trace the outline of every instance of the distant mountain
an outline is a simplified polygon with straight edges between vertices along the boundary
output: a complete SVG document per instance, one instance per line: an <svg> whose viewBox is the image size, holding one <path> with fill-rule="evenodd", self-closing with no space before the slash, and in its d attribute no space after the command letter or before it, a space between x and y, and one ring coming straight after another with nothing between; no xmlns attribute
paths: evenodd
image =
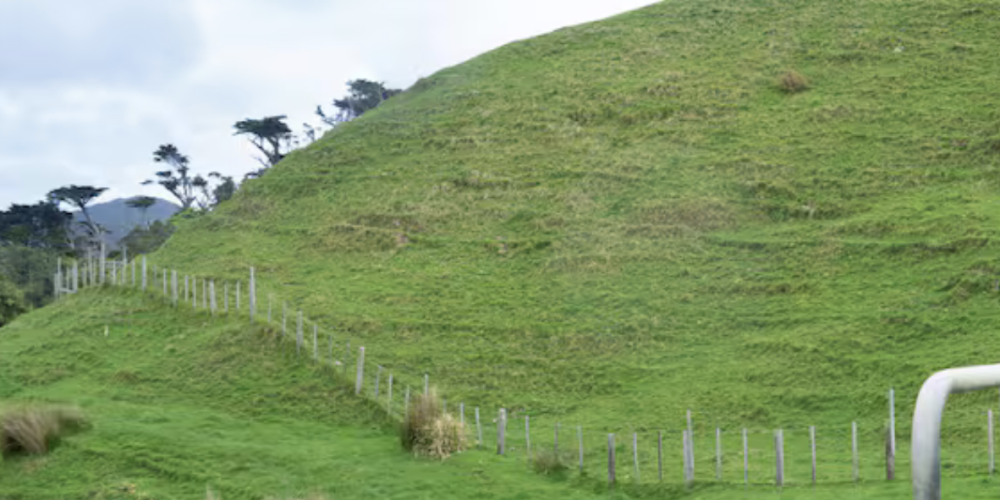
<svg viewBox="0 0 1000 500"><path fill-rule="evenodd" d="M109 249L117 249L119 240L123 238L136 226L167 219L180 210L180 206L164 199L156 198L157 202L146 210L145 218L142 210L129 207L126 202L132 198L119 198L108 202L98 204L88 207L88 211L96 223L107 229L111 233L105 233L104 238L106 244ZM84 221L83 214L78 211L73 213L74 221ZM78 225L74 225L74 230L80 232Z"/></svg>

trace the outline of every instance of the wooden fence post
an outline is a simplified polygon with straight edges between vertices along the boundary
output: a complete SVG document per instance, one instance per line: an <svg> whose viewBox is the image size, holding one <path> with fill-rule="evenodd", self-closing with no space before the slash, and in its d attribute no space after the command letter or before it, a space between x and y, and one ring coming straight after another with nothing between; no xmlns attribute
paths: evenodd
<svg viewBox="0 0 1000 500"><path fill-rule="evenodd" d="M178 278L177 271L173 270L171 274L172 302L174 307L177 307L179 298L178 295Z"/></svg>
<svg viewBox="0 0 1000 500"><path fill-rule="evenodd" d="M689 458L689 465L691 473L691 480L693 481L695 466L694 446L693 437L693 429L692 422L691 411L689 408L686 413L687 421L688 438L689 444L688 448Z"/></svg>
<svg viewBox="0 0 1000 500"><path fill-rule="evenodd" d="M224 313L228 314L229 306L229 302L228 283L224 283Z"/></svg>
<svg viewBox="0 0 1000 500"><path fill-rule="evenodd" d="M691 446L690 431L685 429L683 432L683 463L684 481L686 486L690 486L693 481L693 468L691 464L692 458L690 450Z"/></svg>
<svg viewBox="0 0 1000 500"><path fill-rule="evenodd" d="M148 274L147 267L147 260L145 254L142 258L142 278L141 282L142 290L145 291L147 290L147 284L148 286L147 279Z"/></svg>
<svg viewBox="0 0 1000 500"><path fill-rule="evenodd" d="M716 477L717 481L722 481L722 454L721 433L721 429L717 427L716 430Z"/></svg>
<svg viewBox="0 0 1000 500"><path fill-rule="evenodd" d="M634 467L635 481L637 483L641 482L640 479L640 470L638 458L637 434L638 433L634 432L632 442L632 451Z"/></svg>
<svg viewBox="0 0 1000 500"><path fill-rule="evenodd" d="M197 310L197 277L192 275L192 301L191 303L192 309Z"/></svg>
<svg viewBox="0 0 1000 500"><path fill-rule="evenodd" d="M387 412L391 417L392 413L392 405L393 385L393 381L394 377L392 372L389 373L387 396ZM463 419L462 423L464 426L464 412L463 415Z"/></svg>
<svg viewBox="0 0 1000 500"><path fill-rule="evenodd" d="M782 487L784 483L784 462L783 431L779 428L775 433L774 438L776 465L776 484L778 487Z"/></svg>
<svg viewBox="0 0 1000 500"><path fill-rule="evenodd" d="M748 436L747 429L743 427L742 432L742 438L743 458L744 480L745 485L749 485L748 478Z"/></svg>
<svg viewBox="0 0 1000 500"><path fill-rule="evenodd" d="M162 272L163 295L165 300L169 298L168 285L168 271L164 268Z"/></svg>
<svg viewBox="0 0 1000 500"><path fill-rule="evenodd" d="M577 426L578 444L578 459L579 463L578 466L581 473L583 472L584 464L584 448L583 439L582 426Z"/></svg>
<svg viewBox="0 0 1000 500"><path fill-rule="evenodd" d="M657 445L658 479L661 483L663 479L663 450L662 431L657 431Z"/></svg>
<svg viewBox="0 0 1000 500"><path fill-rule="evenodd" d="M615 449L615 438L613 433L608 433L608 479L609 485L613 486L616 481L616 472L615 468L616 464Z"/></svg>
<svg viewBox="0 0 1000 500"><path fill-rule="evenodd" d="M365 348L363 346L359 348L359 355L357 365L356 388L355 386L356 395L360 395L363 387L364 356L365 352Z"/></svg>
<svg viewBox="0 0 1000 500"><path fill-rule="evenodd" d="M988 452L989 456L988 469L989 474L993 475L995 471L994 437L994 422L992 409L989 409L987 414L988 418Z"/></svg>
<svg viewBox="0 0 1000 500"><path fill-rule="evenodd" d="M256 293L255 270L251 265L250 269L249 294L248 301L250 322L255 323L256 303Z"/></svg>
<svg viewBox="0 0 1000 500"><path fill-rule="evenodd" d="M100 284L104 285L106 281L106 250L104 240L101 241L100 250L99 260L100 270Z"/></svg>
<svg viewBox="0 0 1000 500"><path fill-rule="evenodd" d="M531 460L530 429L530 416L525 414L525 433L526 445L525 449L526 453L526 456L529 461Z"/></svg>
<svg viewBox="0 0 1000 500"><path fill-rule="evenodd" d="M202 283L203 287L202 288L203 293L202 296L202 308L207 310L209 306L208 303L208 283L207 285L208 280L205 278L203 278Z"/></svg>
<svg viewBox="0 0 1000 500"><path fill-rule="evenodd" d="M216 291L215 289L214 280L209 281L210 305L210 311L212 316L215 316L217 311Z"/></svg>
<svg viewBox="0 0 1000 500"><path fill-rule="evenodd" d="M497 455L505 455L505 442L506 420L506 409L500 408L497 424Z"/></svg>
<svg viewBox="0 0 1000 500"><path fill-rule="evenodd" d="M895 454L896 450L895 427L894 388L890 388L888 393L889 405L889 426L886 447L886 476L887 480L894 480L895 476Z"/></svg>
<svg viewBox="0 0 1000 500"><path fill-rule="evenodd" d="M856 422L852 422L852 463L853 481L858 483L859 477L859 460L858 453L857 430L857 426Z"/></svg>
<svg viewBox="0 0 1000 500"><path fill-rule="evenodd" d="M811 458L812 484L815 485L817 484L817 460L816 441L816 437L815 426L810 426L809 429L810 436Z"/></svg>
<svg viewBox="0 0 1000 500"><path fill-rule="evenodd" d="M298 311L297 323L296 336L296 353L299 357L302 346L304 342L303 333L303 313L302 310Z"/></svg>
<svg viewBox="0 0 1000 500"><path fill-rule="evenodd" d="M482 448L483 443L481 422L480 417L480 410L478 406L475 409L475 418L477 430L477 447ZM409 393L409 387L407 390L407 396Z"/></svg>
<svg viewBox="0 0 1000 500"><path fill-rule="evenodd" d="M429 375L425 373L424 382L424 393L425 395L429 394Z"/></svg>

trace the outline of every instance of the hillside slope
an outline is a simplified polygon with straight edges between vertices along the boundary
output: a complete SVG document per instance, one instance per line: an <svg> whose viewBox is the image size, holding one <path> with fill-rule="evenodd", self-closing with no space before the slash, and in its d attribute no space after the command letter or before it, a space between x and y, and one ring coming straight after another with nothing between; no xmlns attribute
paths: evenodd
<svg viewBox="0 0 1000 500"><path fill-rule="evenodd" d="M135 227L150 224L156 221L165 221L180 209L179 206L169 201L157 198L155 204L148 208L145 213L139 209L128 207L126 198L118 198L113 200L88 207L88 211L95 222L110 232L104 234L105 242L110 249L117 249L119 241L130 233ZM80 222L86 221L81 211L73 211L74 221Z"/></svg>
<svg viewBox="0 0 1000 500"><path fill-rule="evenodd" d="M1000 26L1000 3L947 0L872 1L682 1L670 2L507 46L419 81L413 88L287 159L207 217L185 222L154 259L161 264L235 280L251 265L258 267L263 295L274 294L364 343L381 364L413 374L430 373L451 399L511 408L522 414L605 430L680 428L690 407L698 429L820 425L842 433L857 419L877 457L889 386L897 389L901 433L907 432L913 399L922 380L937 368L996 361L1000 341L992 331L999 317L998 168L1000 161L1000 60L991 52ZM983 411L997 401L993 392L965 395L950 402L947 431L956 436L981 436ZM811 81L807 92L784 93L775 81L786 70L797 70Z"/></svg>
<svg viewBox="0 0 1000 500"><path fill-rule="evenodd" d="M129 291L87 291L26 315L0 330L0 408L9 403L40 400L79 404L93 428L65 439L47 456L0 458L0 498L5 499L204 499L207 486L226 499L299 498L590 498L596 495L526 475L520 461L503 461L488 453L468 453L443 463L413 459L400 449L394 427L386 422L384 410L353 395L353 388L314 364L298 362L275 346L273 333L264 328L246 328L245 321L168 307L153 296Z"/></svg>

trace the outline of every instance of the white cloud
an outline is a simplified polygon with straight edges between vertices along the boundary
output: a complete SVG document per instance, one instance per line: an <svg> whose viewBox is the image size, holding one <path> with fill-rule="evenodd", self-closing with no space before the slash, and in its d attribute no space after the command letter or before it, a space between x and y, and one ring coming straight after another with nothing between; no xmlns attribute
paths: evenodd
<svg viewBox="0 0 1000 500"><path fill-rule="evenodd" d="M346 80L362 77L386 81L391 86L405 88L418 79L506 43L654 3L650 0L388 0L373 2L302 0L170 0L0 0L0 46L19 48L0 53L0 206L37 201L51 188L70 183L91 183L112 188L102 199L144 193L165 196L161 189L138 186L155 168L150 156L160 143L173 143L192 158L192 167L201 172L216 170L239 177L256 166L245 141L232 135L232 123L243 118L286 113L294 129L304 121L315 122L313 109L344 94Z"/></svg>

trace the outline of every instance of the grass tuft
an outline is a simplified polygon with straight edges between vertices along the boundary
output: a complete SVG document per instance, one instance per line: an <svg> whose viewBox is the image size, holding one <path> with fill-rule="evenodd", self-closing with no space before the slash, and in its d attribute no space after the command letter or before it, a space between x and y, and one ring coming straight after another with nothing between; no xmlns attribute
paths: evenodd
<svg viewBox="0 0 1000 500"><path fill-rule="evenodd" d="M567 472L568 468L559 455L552 451L548 450L542 450L533 454L532 461L532 466L535 472L542 475L551 475L549 476L561 475Z"/></svg>
<svg viewBox="0 0 1000 500"><path fill-rule="evenodd" d="M464 424L457 420L451 415L443 411L441 401L434 390L428 394L417 396L401 426L401 438L403 448L419 456L426 456L442 460L448 458L451 454L465 450L467 446L466 430Z"/></svg>
<svg viewBox="0 0 1000 500"><path fill-rule="evenodd" d="M0 452L5 457L20 453L39 455L48 452L52 443L63 435L83 428L87 422L79 408L73 406L51 405L28 405L11 408L0 413Z"/></svg>
<svg viewBox="0 0 1000 500"><path fill-rule="evenodd" d="M790 93L797 93L809 89L809 81L805 76L793 70L789 70L781 75L778 80L778 86L783 92Z"/></svg>

